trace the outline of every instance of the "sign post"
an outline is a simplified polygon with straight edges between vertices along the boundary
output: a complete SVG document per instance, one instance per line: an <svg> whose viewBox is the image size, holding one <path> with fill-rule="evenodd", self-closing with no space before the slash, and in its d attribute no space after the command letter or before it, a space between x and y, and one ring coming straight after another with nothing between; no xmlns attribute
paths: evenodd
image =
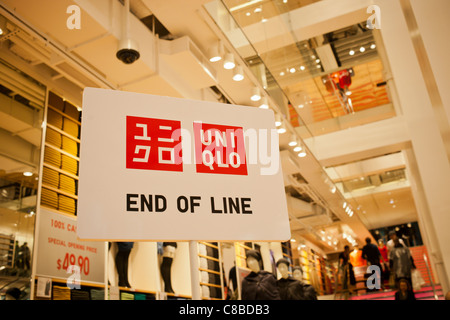
<svg viewBox="0 0 450 320"><path fill-rule="evenodd" d="M256 108L101 89L86 88L84 92L83 103L83 123L81 135L80 166L78 201L78 237L85 240L108 241L190 241L191 266L196 272L191 271L192 281L198 283L197 241L287 241L290 237L290 232L283 178L279 156L278 134L275 128L273 111ZM200 292L193 287L193 293L200 297Z"/></svg>

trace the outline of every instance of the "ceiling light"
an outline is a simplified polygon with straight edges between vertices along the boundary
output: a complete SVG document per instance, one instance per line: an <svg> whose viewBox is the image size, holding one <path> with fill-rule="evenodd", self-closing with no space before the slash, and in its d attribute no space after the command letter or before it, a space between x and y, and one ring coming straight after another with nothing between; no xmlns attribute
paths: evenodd
<svg viewBox="0 0 450 320"><path fill-rule="evenodd" d="M280 115L278 114L276 114L275 117L275 126L278 127L282 125L282 120Z"/></svg>
<svg viewBox="0 0 450 320"><path fill-rule="evenodd" d="M412 226L411 223L408 223L407 226L409 228L413 227Z"/></svg>
<svg viewBox="0 0 450 320"><path fill-rule="evenodd" d="M302 150L299 154L298 152L298 157L305 157L307 155L306 152L307 151Z"/></svg>
<svg viewBox="0 0 450 320"><path fill-rule="evenodd" d="M252 13L248 12L247 11L246 16L250 16L251 14Z"/></svg>
<svg viewBox="0 0 450 320"><path fill-rule="evenodd" d="M252 94L251 99L253 101L259 101L261 98L260 92L258 87L254 87L252 90Z"/></svg>
<svg viewBox="0 0 450 320"><path fill-rule="evenodd" d="M301 71L305 70L305 68L302 64L302 66L300 66L300 70L303 70Z"/></svg>
<svg viewBox="0 0 450 320"><path fill-rule="evenodd" d="M355 53L355 51L354 50L350 50L349 53L349 55L353 56Z"/></svg>
<svg viewBox="0 0 450 320"><path fill-rule="evenodd" d="M235 67L234 56L232 53L227 53L225 57L223 67L226 69L233 69Z"/></svg>
<svg viewBox="0 0 450 320"><path fill-rule="evenodd" d="M260 105L259 108L263 109L267 109L269 108L268 104L268 100L267 97L264 97L260 100L262 100Z"/></svg>
<svg viewBox="0 0 450 320"><path fill-rule="evenodd" d="M297 107L302 108L304 108L304 106L305 105L301 104Z"/></svg>
<svg viewBox="0 0 450 320"><path fill-rule="evenodd" d="M258 8L255 8L254 12L257 13L262 11L262 8L260 7L256 7Z"/></svg>
<svg viewBox="0 0 450 320"><path fill-rule="evenodd" d="M296 135L292 134L294 135L291 135L291 139L289 143L288 142L289 146L296 146L298 144Z"/></svg>
<svg viewBox="0 0 450 320"><path fill-rule="evenodd" d="M5 17L0 15L0 35L6 34L8 30L7 29L7 22Z"/></svg>
<svg viewBox="0 0 450 320"><path fill-rule="evenodd" d="M279 127L281 128L277 129L277 132L280 134L282 134L286 132L286 129L283 127Z"/></svg>
<svg viewBox="0 0 450 320"><path fill-rule="evenodd" d="M365 47L361 46L360 48L360 52L365 52Z"/></svg>
<svg viewBox="0 0 450 320"><path fill-rule="evenodd" d="M287 3L289 1L287 0L283 0L283 3Z"/></svg>
<svg viewBox="0 0 450 320"><path fill-rule="evenodd" d="M346 90L346 95L349 96L353 93L349 90L347 92Z"/></svg>
<svg viewBox="0 0 450 320"><path fill-rule="evenodd" d="M336 186L333 186L331 190L332 193L334 194L337 190Z"/></svg>
<svg viewBox="0 0 450 320"><path fill-rule="evenodd" d="M290 73L295 73L296 69L295 68L291 68L289 69Z"/></svg>
<svg viewBox="0 0 450 320"><path fill-rule="evenodd" d="M321 68L321 65L319 65L315 66L319 69Z"/></svg>
<svg viewBox="0 0 450 320"><path fill-rule="evenodd" d="M316 59L316 61L315 59L316 63L320 63L320 59Z"/></svg>
<svg viewBox="0 0 450 320"><path fill-rule="evenodd" d="M213 46L209 49L209 53L210 61L213 62L221 61L222 57L221 55L223 51L223 46L220 40L219 40L218 44L217 44Z"/></svg>
<svg viewBox="0 0 450 320"><path fill-rule="evenodd" d="M260 21L263 23L267 22L267 20L268 19L264 18Z"/></svg>
<svg viewBox="0 0 450 320"><path fill-rule="evenodd" d="M313 55L311 57L313 60L317 58L315 57L317 56Z"/></svg>
<svg viewBox="0 0 450 320"><path fill-rule="evenodd" d="M292 237L291 242L295 242L297 241L293 238Z"/></svg>
<svg viewBox="0 0 450 320"><path fill-rule="evenodd" d="M350 210L349 215L349 217L352 217L354 213L352 212L354 211Z"/></svg>
<svg viewBox="0 0 450 320"><path fill-rule="evenodd" d="M370 49L375 49L376 47L376 45L375 44L371 44Z"/></svg>
<svg viewBox="0 0 450 320"><path fill-rule="evenodd" d="M280 76L284 76L286 74L284 72L280 72Z"/></svg>
<svg viewBox="0 0 450 320"><path fill-rule="evenodd" d="M302 150L302 147L300 146L296 146L293 150L294 152L298 152Z"/></svg>
<svg viewBox="0 0 450 320"><path fill-rule="evenodd" d="M347 206L347 203L345 201L343 204L343 205L344 210Z"/></svg>
<svg viewBox="0 0 450 320"><path fill-rule="evenodd" d="M244 79L244 75L242 66L237 66L234 70L233 80L236 81L240 81Z"/></svg>
<svg viewBox="0 0 450 320"><path fill-rule="evenodd" d="M23 175L28 177L33 175L33 173L28 171L27 172L23 172Z"/></svg>

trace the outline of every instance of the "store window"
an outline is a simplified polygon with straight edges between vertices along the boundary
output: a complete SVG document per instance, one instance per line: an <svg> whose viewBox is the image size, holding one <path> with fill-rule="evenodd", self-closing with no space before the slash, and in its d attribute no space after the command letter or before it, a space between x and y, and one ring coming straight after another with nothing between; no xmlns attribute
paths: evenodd
<svg viewBox="0 0 450 320"><path fill-rule="evenodd" d="M2 296L10 286L18 288L22 291L21 299L25 298L29 288L33 251L33 247L38 189L41 147L42 127L46 90L44 86L7 63L0 59L0 288Z"/></svg>

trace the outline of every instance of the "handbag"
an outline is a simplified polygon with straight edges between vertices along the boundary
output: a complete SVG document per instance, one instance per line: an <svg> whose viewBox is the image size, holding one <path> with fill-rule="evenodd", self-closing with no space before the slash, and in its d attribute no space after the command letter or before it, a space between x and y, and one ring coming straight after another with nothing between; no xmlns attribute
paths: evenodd
<svg viewBox="0 0 450 320"><path fill-rule="evenodd" d="M419 291L425 283L425 282L419 270L415 269L413 269L411 273L411 279L414 292L415 291Z"/></svg>

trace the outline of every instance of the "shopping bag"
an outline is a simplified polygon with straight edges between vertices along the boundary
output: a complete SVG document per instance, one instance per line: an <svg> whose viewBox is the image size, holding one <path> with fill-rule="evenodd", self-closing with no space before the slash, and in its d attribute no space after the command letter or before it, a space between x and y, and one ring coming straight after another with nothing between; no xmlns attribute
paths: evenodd
<svg viewBox="0 0 450 320"><path fill-rule="evenodd" d="M425 282L419 270L415 269L413 269L411 273L411 279L414 292L415 291L419 291L425 283Z"/></svg>

